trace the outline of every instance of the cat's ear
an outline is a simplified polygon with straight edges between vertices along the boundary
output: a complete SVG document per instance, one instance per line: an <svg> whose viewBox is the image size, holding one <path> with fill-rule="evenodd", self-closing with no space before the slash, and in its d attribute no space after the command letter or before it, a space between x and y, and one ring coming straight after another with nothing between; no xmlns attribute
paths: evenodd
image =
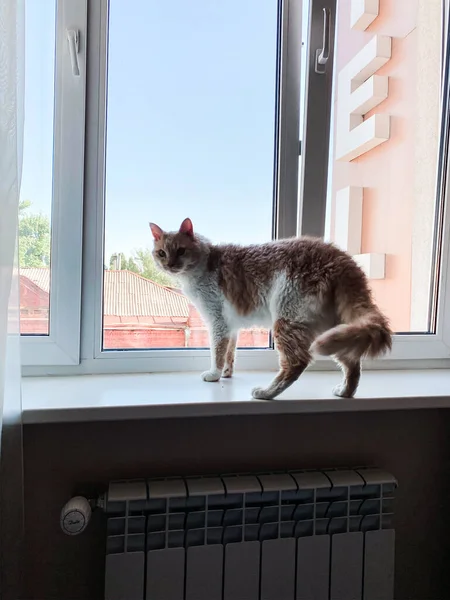
<svg viewBox="0 0 450 600"><path fill-rule="evenodd" d="M194 236L193 225L191 219L187 218L182 222L182 223L179 230L179 233L182 233L192 237Z"/></svg>
<svg viewBox="0 0 450 600"><path fill-rule="evenodd" d="M155 241L158 241L162 238L163 234L163 230L157 225L153 223L149 223L150 228Z"/></svg>

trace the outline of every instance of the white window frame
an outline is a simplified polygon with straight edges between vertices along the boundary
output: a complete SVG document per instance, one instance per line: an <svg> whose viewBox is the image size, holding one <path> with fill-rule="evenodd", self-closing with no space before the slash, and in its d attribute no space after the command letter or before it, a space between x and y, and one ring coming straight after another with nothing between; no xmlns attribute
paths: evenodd
<svg viewBox="0 0 450 600"><path fill-rule="evenodd" d="M85 124L86 52L87 0L56 0L55 98L54 105L53 188L51 216L51 250L49 336L25 335L21 338L22 364L36 366L59 365L78 365L80 359L82 244ZM67 34L68 29L79 31L78 76L73 76Z"/></svg>
<svg viewBox="0 0 450 600"><path fill-rule="evenodd" d="M54 325L52 329L58 337L58 353L64 340L73 359L73 363L53 359L48 353L39 357L39 341L25 340L33 351L29 350L27 356L29 368L25 369L24 375L159 372L204 370L209 364L209 350L182 349L166 350L102 350L102 304L104 228L104 172L105 168L108 0L88 0L88 61L87 84L84 231L81 241L81 199L72 208L71 227L75 222L76 236L71 229L70 242L72 251L83 252L82 306L81 337L74 334L79 330L80 287L81 264L58 241L67 242L69 209L59 196L60 214L61 224L56 222L53 230L52 255L58 253L52 265L53 293L56 299L53 303L54 319L66 320L69 309L62 305L62 298L71 285L70 311L74 322ZM314 99L317 80L313 68L316 49L320 47L321 29L313 19L322 19L322 7L329 6L335 15L335 0L310 0L309 22L309 67L307 77L307 111L304 131L298 137L300 101L299 95L302 0L284 0L280 29L287 40L279 57L281 95L279 109L278 165L276 183L278 201L275 207L275 236L282 237L323 227L327 184L327 166L320 171L306 166L318 156L318 144L322 147L329 134L329 120L320 136L310 123L317 123L317 114L311 113L318 104ZM450 211L446 201L439 225L442 243L440 255L439 286L435 334L395 335L392 353L384 359L366 363L364 368L409 368L450 368ZM279 362L276 350L269 349L238 349L237 358L240 370L274 370ZM447 49L443 95L446 108L442 125L445 156L442 172L441 193L448 197L449 173L449 70ZM302 183L298 194L299 137L302 137ZM332 65L326 78L321 80L322 89L330 89L332 78ZM73 180L73 197L83 189L83 177L80 173L78 184ZM322 369L332 366L328 359L320 359L313 368ZM60 3L83 3L87 0L59 0ZM62 52L61 64L68 59L63 47L57 46ZM312 192L318 185L322 192L314 198ZM81 338L81 356L77 352ZM69 65L65 64L65 72L70 73ZM61 309L65 319L58 316Z"/></svg>

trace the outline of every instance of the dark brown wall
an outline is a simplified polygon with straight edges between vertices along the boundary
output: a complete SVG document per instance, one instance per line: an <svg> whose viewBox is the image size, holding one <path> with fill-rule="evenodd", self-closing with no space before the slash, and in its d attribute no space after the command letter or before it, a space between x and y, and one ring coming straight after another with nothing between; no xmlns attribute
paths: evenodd
<svg viewBox="0 0 450 600"><path fill-rule="evenodd" d="M79 484L85 482L107 483L110 479L271 469L371 465L387 469L399 479L396 509L397 549L396 566L396 600L444 600L450 598L449 510L450 502L448 439L450 435L450 411L431 410L344 414L214 418L26 426L24 433L26 529L24 598L28 600L103 599L104 517L100 512L95 514L87 531L78 537L70 538L61 533L59 526L59 512Z"/></svg>

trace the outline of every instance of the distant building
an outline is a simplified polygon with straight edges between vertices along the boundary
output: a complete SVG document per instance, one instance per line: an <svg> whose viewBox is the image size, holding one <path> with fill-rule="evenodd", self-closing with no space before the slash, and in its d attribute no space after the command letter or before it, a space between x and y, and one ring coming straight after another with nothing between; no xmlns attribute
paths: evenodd
<svg viewBox="0 0 450 600"><path fill-rule="evenodd" d="M104 270L104 333L103 348L108 349L127 349L205 347L209 346L208 331L197 310L180 291L160 284L127 270ZM21 333L30 335L48 335L50 272L48 268L21 268L20 273L20 295ZM246 347L266 347L268 343L268 332L263 329L255 328L242 332L239 344Z"/></svg>

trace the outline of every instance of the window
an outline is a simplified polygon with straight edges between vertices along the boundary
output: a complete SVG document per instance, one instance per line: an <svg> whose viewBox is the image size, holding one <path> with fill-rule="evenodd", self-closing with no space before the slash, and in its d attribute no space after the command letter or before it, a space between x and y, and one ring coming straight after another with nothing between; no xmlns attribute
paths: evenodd
<svg viewBox="0 0 450 600"><path fill-rule="evenodd" d="M442 251L443 184L446 166L445 148L446 122L442 122L442 107L443 63L443 3L439 1L425 2L418 0L413 11L402 12L400 2L389 2L379 8L379 14L365 12L360 2L338 2L335 48L334 101L332 119L325 236L350 252L368 274L375 299L388 316L400 342L412 349L417 341L422 349L438 337L443 323L443 305L444 289L439 285L441 270L444 266Z"/></svg>
<svg viewBox="0 0 450 600"><path fill-rule="evenodd" d="M435 293L433 265L435 248L436 187L439 162L442 25L440 2L419 3L417 12L396 24L397 32L384 23L381 16L374 20L374 31L359 38L352 38L350 4L342 4L336 40L338 70L334 83L336 96L333 130L334 156L330 164L331 192L329 202L328 236L349 250L368 271L376 300L388 315L396 332L435 333ZM374 79L363 82L368 72ZM379 130L377 136L365 126ZM351 61L346 60L345 53L350 51ZM395 32L395 39L387 34Z"/></svg>
<svg viewBox="0 0 450 600"><path fill-rule="evenodd" d="M76 365L80 361L81 270L84 169L85 72L87 0L42 0L38 10L34 2L27 2L25 7L26 29L25 39L26 47L24 156L19 239L21 272L22 360L25 365Z"/></svg>
<svg viewBox="0 0 450 600"><path fill-rule="evenodd" d="M197 230L216 242L258 243L272 236L275 99L278 0L230 0L226 2L133 0L134 10L120 0L109 0L109 14L105 192L105 259L103 310L103 349L146 348L196 348L209 346L207 329L196 309L179 290L176 282L156 269L149 248L151 240L148 221L154 221L169 229L179 225L185 216L191 217ZM239 345L246 347L268 347L268 332L259 328L241 332ZM147 39L146 51L142 52L142 39Z"/></svg>
<svg viewBox="0 0 450 600"><path fill-rule="evenodd" d="M20 326L22 335L49 335L51 219L53 174L54 100L56 5L55 0L45 0L40 3L28 3L26 7L26 39L25 56L26 78L24 147L19 220L19 257L21 272L21 313Z"/></svg>
<svg viewBox="0 0 450 600"><path fill-rule="evenodd" d="M230 0L226 2L135 0L125 6L121 0L44 0L41 12L27 6L27 112L21 222L23 358L31 373L102 372L202 370L209 357L207 329L197 311L174 282L156 270L151 257L150 220L173 230L188 215L197 230L214 241L249 243L301 233L323 236L351 252L368 274L375 298L389 316L397 333L392 359L445 359L449 358L448 223L445 206L447 180L449 63L444 0L411 0L387 0L374 12L357 0ZM269 332L257 327L241 332L239 358L240 368L275 368L277 358ZM25 224L38 217L46 221L29 250ZM35 41L46 30L45 45Z"/></svg>

